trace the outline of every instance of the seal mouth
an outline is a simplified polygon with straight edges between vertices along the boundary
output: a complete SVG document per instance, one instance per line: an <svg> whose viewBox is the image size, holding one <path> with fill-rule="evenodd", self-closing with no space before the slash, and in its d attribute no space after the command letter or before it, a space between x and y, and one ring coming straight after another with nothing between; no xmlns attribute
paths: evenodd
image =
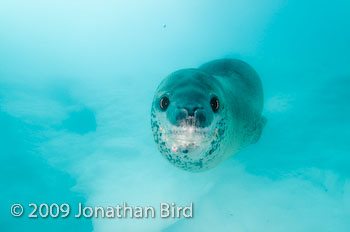
<svg viewBox="0 0 350 232"><path fill-rule="evenodd" d="M212 142L216 140L219 135L218 123L221 119L221 117L217 117L212 121L210 125L203 127L196 125L196 121L195 117L189 116L179 122L175 125L171 124L166 117L160 118L156 121L162 122L166 122L159 125L159 139L164 142L165 147L170 150L167 151L184 158L188 157L189 159L194 160L200 159L208 150L212 146Z"/></svg>
<svg viewBox="0 0 350 232"><path fill-rule="evenodd" d="M201 123L199 118L195 116L188 116L184 119L177 120L178 125L180 125L177 127L183 127L204 128L206 127L201 126Z"/></svg>
<svg viewBox="0 0 350 232"><path fill-rule="evenodd" d="M171 130L171 135L181 137L185 137L186 139L186 140L199 138L203 137L204 138L206 137L208 133L208 129L195 127L176 127Z"/></svg>
<svg viewBox="0 0 350 232"><path fill-rule="evenodd" d="M199 127L195 125L195 121L194 122L191 118L180 126L175 126L171 127L167 134L168 139L167 139L172 151L178 153L192 153L196 151L200 153L205 151L203 149L207 148L215 133L212 133L212 127Z"/></svg>

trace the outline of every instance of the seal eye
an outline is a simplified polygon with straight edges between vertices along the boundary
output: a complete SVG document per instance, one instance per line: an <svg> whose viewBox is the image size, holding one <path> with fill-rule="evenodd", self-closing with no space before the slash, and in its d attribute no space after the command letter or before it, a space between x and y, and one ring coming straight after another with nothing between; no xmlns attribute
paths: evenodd
<svg viewBox="0 0 350 232"><path fill-rule="evenodd" d="M165 96L161 98L160 103L160 108L164 111L167 109L170 103L170 101L168 97Z"/></svg>
<svg viewBox="0 0 350 232"><path fill-rule="evenodd" d="M218 98L214 96L214 98L213 96L210 102L210 104L212 108L213 112L217 112L219 108L219 102Z"/></svg>

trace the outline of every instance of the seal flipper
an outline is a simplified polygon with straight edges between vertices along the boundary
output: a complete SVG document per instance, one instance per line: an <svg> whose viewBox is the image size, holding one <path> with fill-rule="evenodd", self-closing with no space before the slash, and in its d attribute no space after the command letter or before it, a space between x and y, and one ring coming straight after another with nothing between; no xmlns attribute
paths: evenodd
<svg viewBox="0 0 350 232"><path fill-rule="evenodd" d="M260 121L259 119L255 126L255 130L252 136L251 144L257 143L259 140L261 136L262 132L263 129L267 122L267 118L263 116L261 116Z"/></svg>

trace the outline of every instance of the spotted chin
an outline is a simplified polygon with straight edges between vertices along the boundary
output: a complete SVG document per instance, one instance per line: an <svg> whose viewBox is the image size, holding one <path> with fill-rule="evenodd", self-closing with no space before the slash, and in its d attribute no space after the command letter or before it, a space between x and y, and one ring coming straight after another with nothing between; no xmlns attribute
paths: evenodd
<svg viewBox="0 0 350 232"><path fill-rule="evenodd" d="M208 128L200 128L190 126L192 127L176 127L169 130L169 133L165 134L165 139L169 147L171 147L171 151L175 153L183 153L204 152L200 150L204 150L210 143L210 140L212 140L216 133L210 133Z"/></svg>
<svg viewBox="0 0 350 232"><path fill-rule="evenodd" d="M152 126L155 142L157 143L161 153L172 163L176 166L185 170L192 171L200 171L208 169L212 166L212 164L220 150L220 145L224 136L224 132L226 126L223 119L217 120L211 127L203 128L192 125L185 125L177 127L167 127L168 123L161 124L157 117L152 117Z"/></svg>

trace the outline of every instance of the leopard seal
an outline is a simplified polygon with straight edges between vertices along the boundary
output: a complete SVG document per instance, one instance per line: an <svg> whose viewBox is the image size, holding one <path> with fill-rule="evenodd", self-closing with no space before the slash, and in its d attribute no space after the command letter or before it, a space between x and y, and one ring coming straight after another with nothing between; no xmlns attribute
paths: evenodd
<svg viewBox="0 0 350 232"><path fill-rule="evenodd" d="M174 165L187 171L198 172L207 170L214 167L227 158L233 155L248 145L257 142L261 135L266 119L262 116L263 102L263 90L261 81L257 73L249 64L237 59L217 59L204 64L198 68L183 69L173 72L162 81L155 92L151 110L151 123L154 139L162 155Z"/></svg>

